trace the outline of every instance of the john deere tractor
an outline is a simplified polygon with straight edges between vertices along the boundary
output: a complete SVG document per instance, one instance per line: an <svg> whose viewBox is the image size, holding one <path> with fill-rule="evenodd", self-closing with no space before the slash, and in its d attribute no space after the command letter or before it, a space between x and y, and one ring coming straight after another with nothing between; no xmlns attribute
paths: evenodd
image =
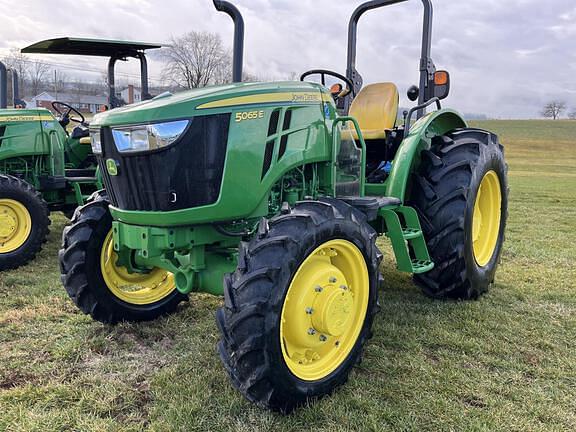
<svg viewBox="0 0 576 432"><path fill-rule="evenodd" d="M107 190L78 210L64 233L60 259L62 282L79 309L104 323L149 320L171 312L192 292L205 292L224 296L224 305L215 314L221 338L217 349L234 386L251 402L286 413L307 401L327 394L346 380L369 337L378 305L382 254L375 243L380 235L390 238L399 270L411 273L427 295L440 298L474 299L486 292L493 281L502 248L507 210L507 180L503 149L494 133L470 128L457 112L440 107L451 86L448 72L436 70L430 56L432 3L424 0L425 14L420 87L410 89L410 97L419 101L397 125L398 89L392 82L364 85L355 67L357 22L366 11L406 0L380 0L364 3L353 13L349 29L348 66L346 75L317 69L303 75L319 74L321 82L332 76L343 81L331 91L319 82L241 83L243 20L238 10L227 1L214 1L216 8L232 16L236 24L233 84L193 90L99 114L90 126L92 143ZM430 105L437 109L425 115Z"/></svg>
<svg viewBox="0 0 576 432"><path fill-rule="evenodd" d="M63 211L69 218L78 205L84 204L86 198L102 186L97 173L97 164L91 149L87 120L78 109L68 104L56 101L52 103L52 110L59 116L44 108L22 109L6 109L6 70L0 64L0 138L0 270L14 269L33 259L46 240L50 223L49 211ZM35 53L103 56L110 57L109 70L109 102L112 107L120 104L114 89L114 65L116 60L128 57L136 57L141 60L143 92L147 96L147 74L144 50L161 46L117 41L65 38L42 41L23 49L23 53ZM18 106L17 78L13 77L14 106ZM68 128L71 122L77 124L69 134Z"/></svg>

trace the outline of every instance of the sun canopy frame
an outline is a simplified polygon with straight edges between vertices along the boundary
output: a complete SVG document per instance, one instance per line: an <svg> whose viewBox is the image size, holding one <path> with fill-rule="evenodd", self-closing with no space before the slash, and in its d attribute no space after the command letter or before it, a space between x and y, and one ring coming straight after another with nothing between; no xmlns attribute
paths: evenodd
<svg viewBox="0 0 576 432"><path fill-rule="evenodd" d="M61 38L48 39L33 44L20 50L22 53L31 54L49 54L105 57L109 58L108 67L108 76L109 104L111 108L117 107L121 105L121 101L116 97L115 86L115 65L118 60L126 61L129 58L137 58L140 62L142 100L150 99L148 80L148 71L147 60L145 54L146 50L162 48L162 44L131 41L65 37Z"/></svg>

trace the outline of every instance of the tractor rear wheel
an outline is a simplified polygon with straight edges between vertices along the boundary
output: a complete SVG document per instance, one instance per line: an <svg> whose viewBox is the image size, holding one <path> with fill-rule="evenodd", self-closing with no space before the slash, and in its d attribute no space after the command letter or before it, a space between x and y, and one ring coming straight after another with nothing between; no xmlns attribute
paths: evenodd
<svg viewBox="0 0 576 432"><path fill-rule="evenodd" d="M434 138L430 150L422 152L422 161L413 181L409 204L418 211L430 254L436 265L431 272L415 275L414 279L427 295L437 298L475 299L487 291L494 278L502 251L507 215L508 194L507 171L503 148L496 135L479 129L460 129L443 136Z"/></svg>
<svg viewBox="0 0 576 432"><path fill-rule="evenodd" d="M61 279L70 297L83 312L91 315L93 319L106 323L116 323L122 321L142 321L151 320L174 311L179 303L187 298L176 289L173 275L165 270L156 268L147 273L130 273L123 267L116 265L117 256L113 248L112 235L112 218L108 208L110 203L101 196L96 196L96 199L77 210L69 226L63 232L62 248L59 253Z"/></svg>
<svg viewBox="0 0 576 432"><path fill-rule="evenodd" d="M298 202L295 208L268 221L262 220L257 234L250 242L241 244L237 270L225 278L225 306L217 311L217 322L222 335L218 348L222 360L236 388L249 400L264 408L287 413L310 400L324 396L346 381L353 366L359 361L364 344L371 335L371 328L377 305L379 274L378 268L382 257L375 244L377 234L365 221L365 216L339 200L327 200Z"/></svg>
<svg viewBox="0 0 576 432"><path fill-rule="evenodd" d="M47 238L50 223L48 206L40 194L28 182L9 175L0 175L0 270L16 269L34 259L36 255L41 249Z"/></svg>

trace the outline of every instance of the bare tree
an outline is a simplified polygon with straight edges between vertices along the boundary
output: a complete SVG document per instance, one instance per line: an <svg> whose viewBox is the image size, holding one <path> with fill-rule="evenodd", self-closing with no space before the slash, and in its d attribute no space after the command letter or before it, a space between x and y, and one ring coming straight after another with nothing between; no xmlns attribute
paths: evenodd
<svg viewBox="0 0 576 432"><path fill-rule="evenodd" d="M562 112L566 109L566 102L555 100L557 101L552 101L546 104L543 109L541 113L543 117L547 118L551 118L556 121L560 116Z"/></svg>
<svg viewBox="0 0 576 432"><path fill-rule="evenodd" d="M575 109L568 114L568 118L572 120L576 120L576 109Z"/></svg>
<svg viewBox="0 0 576 432"><path fill-rule="evenodd" d="M30 66L28 69L28 78L30 86L30 92L33 96L37 96L43 88L49 71L49 66L42 62L38 61L30 62Z"/></svg>
<svg viewBox="0 0 576 432"><path fill-rule="evenodd" d="M216 34L205 32L190 32L178 38L172 38L171 46L165 49L162 57L166 64L164 72L169 81L176 86L183 88L193 88L204 87L210 84L221 83L230 69L231 59L230 53L224 48L220 36Z"/></svg>

